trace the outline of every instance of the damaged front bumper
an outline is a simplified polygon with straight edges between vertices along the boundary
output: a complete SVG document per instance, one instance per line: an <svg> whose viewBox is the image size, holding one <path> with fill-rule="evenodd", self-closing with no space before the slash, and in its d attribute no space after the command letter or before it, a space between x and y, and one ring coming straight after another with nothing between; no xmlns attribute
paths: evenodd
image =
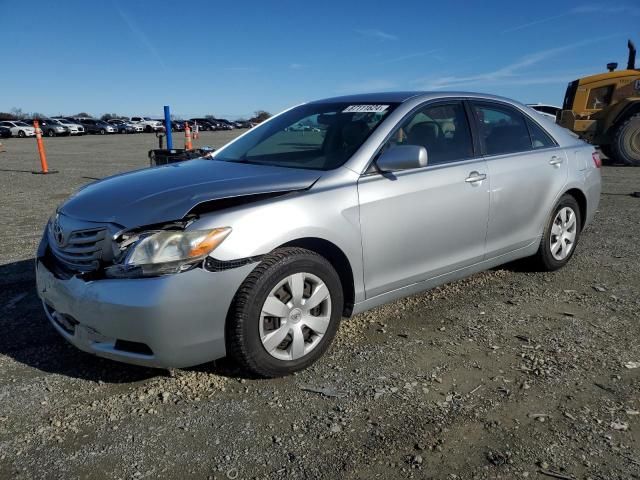
<svg viewBox="0 0 640 480"><path fill-rule="evenodd" d="M228 311L236 291L256 264L250 264L218 272L210 272L198 267L182 273L151 278L131 279L110 279L88 280L75 276L64 278L56 276L39 257L36 261L36 277L38 294L42 300L46 316L57 331L68 341L83 351L102 357L138 365L164 368L193 366L217 359L225 356L225 323Z"/></svg>

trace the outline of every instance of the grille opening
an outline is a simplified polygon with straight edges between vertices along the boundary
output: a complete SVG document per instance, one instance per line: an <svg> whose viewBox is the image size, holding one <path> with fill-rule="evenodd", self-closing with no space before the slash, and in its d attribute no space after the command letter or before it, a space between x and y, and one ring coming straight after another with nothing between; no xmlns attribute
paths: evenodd
<svg viewBox="0 0 640 480"><path fill-rule="evenodd" d="M130 353L152 356L153 354L152 350L144 343L134 342L125 340L117 339L114 346L114 349Z"/></svg>
<svg viewBox="0 0 640 480"><path fill-rule="evenodd" d="M60 246L51 231L49 231L49 245L53 254L59 262L63 264L67 269L76 272L84 272L96 270L99 266L100 261L103 256L103 249L105 241L107 238L107 231L104 227L74 231L69 234L64 246Z"/></svg>

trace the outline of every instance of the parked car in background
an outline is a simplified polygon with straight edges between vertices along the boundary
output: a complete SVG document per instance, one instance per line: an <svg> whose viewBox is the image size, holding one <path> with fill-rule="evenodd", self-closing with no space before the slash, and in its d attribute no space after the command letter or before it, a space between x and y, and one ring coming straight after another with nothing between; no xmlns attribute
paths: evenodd
<svg viewBox="0 0 640 480"><path fill-rule="evenodd" d="M232 122L226 119L214 119L216 120L213 120L222 125L225 130L231 130L237 128L234 122Z"/></svg>
<svg viewBox="0 0 640 480"><path fill-rule="evenodd" d="M527 106L533 109L542 115L553 119L555 123L557 113L561 111L561 107L545 104L527 104Z"/></svg>
<svg viewBox="0 0 640 480"><path fill-rule="evenodd" d="M0 126L0 138L8 138L12 136L11 130L9 127L5 126Z"/></svg>
<svg viewBox="0 0 640 480"><path fill-rule="evenodd" d="M98 134L113 134L117 133L117 129L115 126L103 121L90 118L80 118L76 119L81 123L87 133Z"/></svg>
<svg viewBox="0 0 640 480"><path fill-rule="evenodd" d="M117 129L118 133L125 134L136 133L138 130L143 132L143 128L139 125L134 125L127 121L120 119L111 119L106 122L112 125Z"/></svg>
<svg viewBox="0 0 640 480"><path fill-rule="evenodd" d="M57 120L53 119L44 118L39 120L39 124L43 135L50 137L59 136L65 136L71 134L68 128Z"/></svg>
<svg viewBox="0 0 640 480"><path fill-rule="evenodd" d="M82 125L64 117L54 117L54 119L58 121L61 125L65 126L69 131L69 135L82 135L86 132Z"/></svg>
<svg viewBox="0 0 640 480"><path fill-rule="evenodd" d="M213 120L205 118L193 118L188 121L191 123L192 130L194 128L194 124L197 123L199 131L211 131L220 130L221 128L219 124Z"/></svg>
<svg viewBox="0 0 640 480"><path fill-rule="evenodd" d="M28 124L23 121L13 120L11 121L1 121L0 126L4 126L10 129L12 136L22 137L28 137L35 136L35 130L33 126Z"/></svg>
<svg viewBox="0 0 640 480"><path fill-rule="evenodd" d="M165 368L192 366L229 355L252 374L268 377L285 375L310 366L328 349L343 316L350 316L392 301L523 257L542 272L565 267L577 250L581 232L595 217L601 190L600 160L594 148L516 101L483 94L390 92L327 99L296 106L266 121L205 158L117 175L83 187L55 211L44 230L36 258L36 280L45 314L58 333L78 348L96 355L135 364ZM321 131L302 142L290 126L303 124Z"/></svg>
<svg viewBox="0 0 640 480"><path fill-rule="evenodd" d="M154 120L148 117L141 117L135 116L128 119L132 123L141 125L144 129L144 131L149 133L153 132L162 131L164 128L160 121Z"/></svg>
<svg viewBox="0 0 640 480"><path fill-rule="evenodd" d="M171 125L172 131L180 132L184 131L184 128L185 120L177 119L179 120L173 120L171 121Z"/></svg>

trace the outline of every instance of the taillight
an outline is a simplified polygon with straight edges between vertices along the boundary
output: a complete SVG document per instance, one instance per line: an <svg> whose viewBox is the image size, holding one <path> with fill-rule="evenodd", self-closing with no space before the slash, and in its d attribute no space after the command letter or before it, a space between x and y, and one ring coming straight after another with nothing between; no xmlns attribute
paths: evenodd
<svg viewBox="0 0 640 480"><path fill-rule="evenodd" d="M594 151L592 154L592 158L595 166L597 168L601 168L602 164L602 161L598 152Z"/></svg>

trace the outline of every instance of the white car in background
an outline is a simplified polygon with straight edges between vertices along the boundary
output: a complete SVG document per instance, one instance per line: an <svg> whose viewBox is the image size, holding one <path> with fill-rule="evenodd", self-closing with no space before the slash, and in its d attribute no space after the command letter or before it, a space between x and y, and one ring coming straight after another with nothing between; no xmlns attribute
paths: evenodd
<svg viewBox="0 0 640 480"><path fill-rule="evenodd" d="M84 127L81 125L64 118L53 118L68 129L71 135L84 135L85 131Z"/></svg>
<svg viewBox="0 0 640 480"><path fill-rule="evenodd" d="M35 136L35 130L33 126L31 126L25 122L16 120L10 121L4 121L0 122L0 126L6 127L10 129L12 136L22 137L26 137Z"/></svg>
<svg viewBox="0 0 640 480"><path fill-rule="evenodd" d="M555 122L556 118L556 114L562 109L559 107L547 104L527 104L527 106L533 109L543 116L550 118Z"/></svg>
<svg viewBox="0 0 640 480"><path fill-rule="evenodd" d="M161 122L152 119L148 117L130 117L129 121L133 124L137 124L143 127L144 131L149 132L156 132L161 130L164 128Z"/></svg>

